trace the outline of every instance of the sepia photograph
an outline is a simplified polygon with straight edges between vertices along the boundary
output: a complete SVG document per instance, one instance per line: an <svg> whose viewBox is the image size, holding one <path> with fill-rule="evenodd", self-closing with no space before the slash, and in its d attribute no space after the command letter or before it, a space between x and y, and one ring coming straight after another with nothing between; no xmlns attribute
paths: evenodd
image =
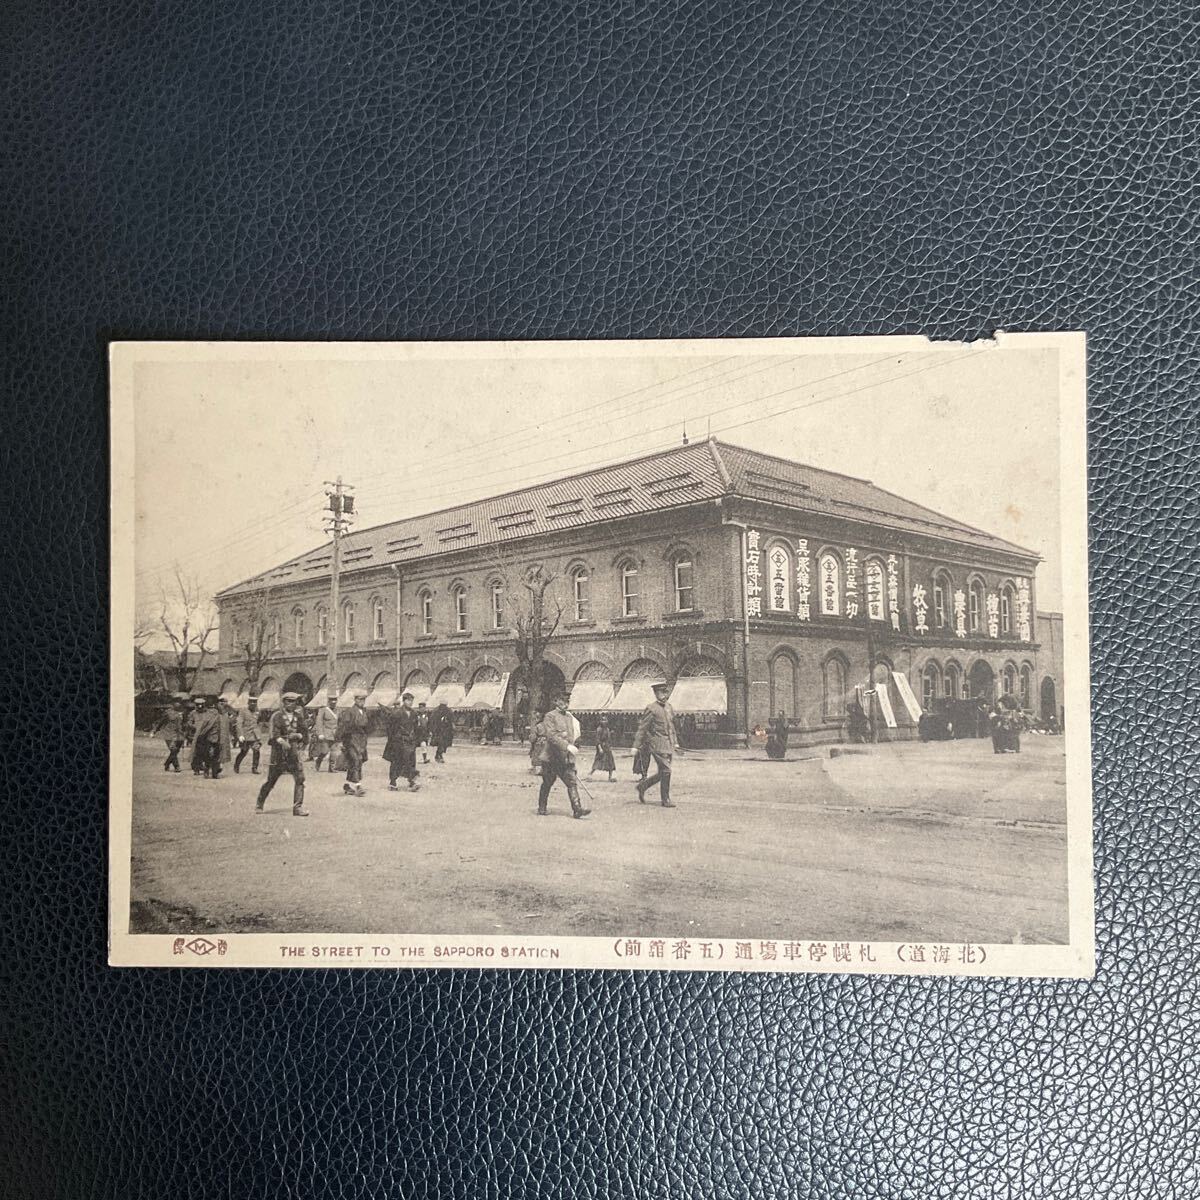
<svg viewBox="0 0 1200 1200"><path fill-rule="evenodd" d="M934 343L920 337L525 343L113 343L112 348L112 698L110 792L110 961L115 965L597 968L1090 976L1093 966L1083 335L1000 334L985 343Z"/></svg>

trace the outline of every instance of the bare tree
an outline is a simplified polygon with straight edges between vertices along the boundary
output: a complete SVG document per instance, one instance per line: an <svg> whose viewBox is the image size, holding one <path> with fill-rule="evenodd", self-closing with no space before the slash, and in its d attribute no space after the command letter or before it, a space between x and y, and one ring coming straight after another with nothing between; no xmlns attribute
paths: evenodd
<svg viewBox="0 0 1200 1200"><path fill-rule="evenodd" d="M245 609L240 610L235 622L236 646L245 670L250 695L257 698L263 668L276 648L273 627L274 614L272 608L274 596L270 588L260 588L248 595Z"/></svg>
<svg viewBox="0 0 1200 1200"><path fill-rule="evenodd" d="M556 593L548 594L557 577L557 572L548 571L541 562L525 567L520 573L520 583L525 595L512 606L512 618L516 636L516 656L527 684L530 715L542 710L543 701L545 653L560 625L564 608Z"/></svg>
<svg viewBox="0 0 1200 1200"><path fill-rule="evenodd" d="M159 624L170 643L175 663L173 670L178 691L190 691L206 657L215 652L209 643L216 630L217 613L210 597L206 595L195 577L186 576L177 564L173 571L174 586L170 591L165 584L160 585Z"/></svg>

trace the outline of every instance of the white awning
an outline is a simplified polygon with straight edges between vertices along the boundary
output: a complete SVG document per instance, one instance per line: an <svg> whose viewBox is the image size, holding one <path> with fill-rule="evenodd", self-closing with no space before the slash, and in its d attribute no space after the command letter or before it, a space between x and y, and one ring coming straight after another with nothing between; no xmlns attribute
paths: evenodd
<svg viewBox="0 0 1200 1200"><path fill-rule="evenodd" d="M392 707L400 693L394 684L389 683L373 689L365 701L365 708L370 709Z"/></svg>
<svg viewBox="0 0 1200 1200"><path fill-rule="evenodd" d="M676 681L668 702L675 713L700 714L698 713L725 715L727 711L727 689L724 677L681 677Z"/></svg>
<svg viewBox="0 0 1200 1200"><path fill-rule="evenodd" d="M257 701L257 706L260 711L278 709L281 705L280 688L276 685L269 685L260 692Z"/></svg>
<svg viewBox="0 0 1200 1200"><path fill-rule="evenodd" d="M649 681L644 679L636 679L622 682L606 710L613 712L642 712L650 704L654 702L655 697Z"/></svg>
<svg viewBox="0 0 1200 1200"><path fill-rule="evenodd" d="M403 689L401 693L408 692L412 694L414 699L414 708L421 703L428 703L431 694L431 690L429 686L425 684L409 684Z"/></svg>
<svg viewBox="0 0 1200 1200"><path fill-rule="evenodd" d="M222 690L219 698L232 706L238 695L238 689L231 679Z"/></svg>
<svg viewBox="0 0 1200 1200"><path fill-rule="evenodd" d="M585 679L574 683L570 697L570 709L575 712L598 712L609 708L614 698L614 684L609 680Z"/></svg>
<svg viewBox="0 0 1200 1200"><path fill-rule="evenodd" d="M327 676L322 676L314 691L313 695L306 705L306 709L314 711L324 706L327 699Z"/></svg>
<svg viewBox="0 0 1200 1200"><path fill-rule="evenodd" d="M452 708L464 708L465 694L465 689L461 683L457 682L439 684L431 694L428 703L429 707L435 707L443 703Z"/></svg>
<svg viewBox="0 0 1200 1200"><path fill-rule="evenodd" d="M243 685L235 698L231 703L235 710L243 711L248 709L248 703L250 698L250 694L248 685Z"/></svg>
<svg viewBox="0 0 1200 1200"><path fill-rule="evenodd" d="M463 707L495 710L501 708L503 701L502 687L505 682L500 679L476 681L471 687L462 703Z"/></svg>

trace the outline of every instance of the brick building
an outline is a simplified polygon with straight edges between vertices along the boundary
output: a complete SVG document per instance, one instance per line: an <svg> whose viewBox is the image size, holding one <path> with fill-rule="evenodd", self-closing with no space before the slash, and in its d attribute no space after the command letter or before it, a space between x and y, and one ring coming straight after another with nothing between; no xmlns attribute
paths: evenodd
<svg viewBox="0 0 1200 1200"><path fill-rule="evenodd" d="M1044 660L1037 637L1046 623L1036 609L1036 554L859 480L709 439L449 509L350 533L344 540L339 611L329 611L330 546L300 556L220 593L220 666L228 695L248 695L235 648L255 599L268 601L274 650L261 680L260 708L273 707L281 689L323 693L330 622L339 622L338 693L367 687L371 705L387 705L401 686L432 704L444 699L464 716L500 706L511 723L524 694L510 626L521 567L538 561L558 577L547 597L564 611L547 658L548 681L571 688L572 708L588 722L602 709L626 735L650 696L645 680L662 674L674 683L672 703L696 743L735 744L782 711L800 744L843 739L849 703L865 695L882 738L911 737L922 707L947 696L989 698L1002 689L1036 712L1047 676L1061 695L1061 667Z"/></svg>

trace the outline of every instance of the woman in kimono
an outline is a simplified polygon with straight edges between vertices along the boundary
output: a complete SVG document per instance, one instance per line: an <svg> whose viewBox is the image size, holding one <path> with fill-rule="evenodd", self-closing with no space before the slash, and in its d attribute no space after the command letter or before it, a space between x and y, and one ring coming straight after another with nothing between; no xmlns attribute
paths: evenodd
<svg viewBox="0 0 1200 1200"><path fill-rule="evenodd" d="M589 777L599 770L608 772L608 782L614 782L615 762L612 749L612 736L607 717L602 717L596 731L596 749L592 767L589 773Z"/></svg>

